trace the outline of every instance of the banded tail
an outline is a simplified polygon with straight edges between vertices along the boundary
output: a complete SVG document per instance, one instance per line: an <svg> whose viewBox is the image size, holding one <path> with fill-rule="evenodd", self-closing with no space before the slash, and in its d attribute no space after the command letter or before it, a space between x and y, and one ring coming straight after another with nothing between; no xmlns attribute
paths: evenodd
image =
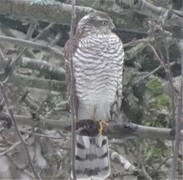
<svg viewBox="0 0 183 180"><path fill-rule="evenodd" d="M96 179L98 180L107 178L110 174L111 169L110 168L109 150L108 143L108 138L105 136L100 135L93 137L87 136L77 135L76 140L77 144L76 145L76 158L75 162L76 174L77 179L85 179L83 180L90 179Z"/></svg>

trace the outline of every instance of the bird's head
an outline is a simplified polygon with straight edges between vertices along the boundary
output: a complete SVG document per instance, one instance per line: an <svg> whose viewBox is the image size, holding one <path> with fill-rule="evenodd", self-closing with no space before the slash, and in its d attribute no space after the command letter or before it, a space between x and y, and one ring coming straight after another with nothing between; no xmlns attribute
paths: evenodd
<svg viewBox="0 0 183 180"><path fill-rule="evenodd" d="M111 33L111 30L115 28L115 24L114 26L112 19L109 16L109 15L103 12L92 12L85 16L80 20L78 24L76 32L77 30L81 31L81 32L86 34L91 33L93 34L98 33L106 34Z"/></svg>

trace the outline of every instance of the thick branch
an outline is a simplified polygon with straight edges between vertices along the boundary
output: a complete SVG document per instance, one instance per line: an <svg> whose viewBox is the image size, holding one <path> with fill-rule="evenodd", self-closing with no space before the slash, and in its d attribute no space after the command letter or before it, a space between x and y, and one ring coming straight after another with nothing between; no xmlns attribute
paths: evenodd
<svg viewBox="0 0 183 180"><path fill-rule="evenodd" d="M65 71L62 67L58 68L60 67L55 67L51 64L44 60L33 59L31 58L26 57L22 57L19 62L19 65L22 67L28 68L33 70L37 70L41 72L47 73L48 75L54 79L59 80L64 80L65 78ZM11 60L12 59L7 59L6 61L4 60L5 61L0 61L0 67L5 68L10 64Z"/></svg>
<svg viewBox="0 0 183 180"><path fill-rule="evenodd" d="M141 53L144 48L146 47L149 42L153 42L154 40L154 38L151 38L147 37L147 38L139 40L137 40L138 44L137 45L133 47L128 50L126 50L125 57L126 57L125 60L127 61L135 57L140 53ZM133 44L133 42L130 43ZM124 46L125 48L125 45Z"/></svg>
<svg viewBox="0 0 183 180"><path fill-rule="evenodd" d="M137 0L131 1L123 0L114 2L112 1L94 1L90 0L84 1L78 0L78 4L82 6L76 6L76 15L78 20L86 14L96 10L91 8L95 8L98 10L106 11L112 14L117 13L115 14L123 15L125 10L129 8L134 8L134 11L159 20L164 21L165 25L177 27L182 27L182 22L181 11L173 11L175 10L170 11L164 8L155 6L149 3L144 0ZM11 0L0 0L0 14L9 15L13 15L16 17L34 19L42 21L53 22L61 24L65 24L69 25L71 20L70 18L72 6L71 5L52 1L37 1L15 0L17 1ZM124 20L120 20L118 17L115 23L118 27L124 28ZM86 5L90 5L90 7L86 7Z"/></svg>
<svg viewBox="0 0 183 180"><path fill-rule="evenodd" d="M167 9L160 7L155 6L151 4L144 0L137 0L136 2L135 0L134 10L139 13L147 16L150 17L161 20L162 21L164 25L170 27L170 26L181 27L182 29L182 23L183 19L181 15L180 17L176 12L172 11L170 11Z"/></svg>
<svg viewBox="0 0 183 180"><path fill-rule="evenodd" d="M64 24L69 25L71 20L70 16L71 14L71 9L72 9L71 5L52 1L46 1L42 0L42 4L41 1L29 0L30 1L22 0L0 0L0 14L9 15L13 15L17 18L18 16L20 19L24 18L31 19L35 19L40 21L53 22L60 24ZM114 16L114 21L116 26L121 29L124 29L124 24L129 28L132 26L128 27L129 21L134 24L134 22L132 18L128 18L127 23L125 23L126 19L126 14L129 13L129 10L124 9L119 6L118 5L115 1L103 1L95 0L97 1L92 0L82 1L80 0L77 2L79 6L76 6L76 18L77 16L76 23L82 17L87 14L96 10L108 12L111 16L112 18L114 14L120 15L116 18L118 16ZM137 24L136 24L138 31L142 32L142 27ZM120 16L124 16L124 18L122 17Z"/></svg>
<svg viewBox="0 0 183 180"><path fill-rule="evenodd" d="M39 49L52 53L62 59L64 59L63 57L63 53L55 48L51 47L52 46L42 44L35 42L33 42L26 40L15 38L4 36L0 36L0 42L8 42L18 45L22 47L29 47L37 49Z"/></svg>
<svg viewBox="0 0 183 180"><path fill-rule="evenodd" d="M106 135L111 138L124 138L126 139L136 137L140 137L154 139L164 139L171 140L175 138L174 134L172 133L172 129L166 128L151 127L147 126L128 123L124 124L109 123L109 124L104 130L103 134ZM70 112L63 112L62 116L61 114L60 120L54 120L50 119L42 118L41 117L39 121L34 121L32 117L16 115L15 116L16 119L18 124L22 124L26 125L35 126L39 123L40 127L47 128L55 128L67 130L69 132L71 129L71 119L69 113ZM0 114L0 119L3 120L7 120L7 116ZM181 130L181 134L180 139L182 142L183 138L183 130Z"/></svg>
<svg viewBox="0 0 183 180"><path fill-rule="evenodd" d="M61 66L60 68L52 66L53 65L43 60L33 59L28 58L26 57L25 59L25 57L21 59L20 66L23 67L29 68L35 70L37 70L41 72L47 73L50 77L54 77L54 79L60 80L64 80L65 78L65 71Z"/></svg>
<svg viewBox="0 0 183 180"><path fill-rule="evenodd" d="M140 125L133 124L129 124L129 126L133 126L134 126L134 131L132 127L132 130L125 125L127 124L121 125L114 124L107 127L106 128L104 131L105 136L106 135L110 135L108 136L112 138L117 138L126 137L126 138L134 136L146 138L155 139L169 139L169 140L174 138L173 135L171 135L172 130L167 128L162 128L152 127ZM183 140L183 129L181 132L181 140Z"/></svg>
<svg viewBox="0 0 183 180"><path fill-rule="evenodd" d="M57 23L66 24L70 24L71 17L70 19L72 9L71 5L66 4L57 2L55 1L45 1L47 2L41 1L43 2L37 1L37 2L32 0L28 1L24 0L0 0L0 14L11 15L17 16L23 18L34 19L42 21L54 22ZM88 7L80 6L76 6L76 12L77 16L79 19L84 15L92 11L93 11L93 9Z"/></svg>
<svg viewBox="0 0 183 180"><path fill-rule="evenodd" d="M97 0L99 1L89 0L77 0L77 4L82 6L86 6L91 7L94 9L95 9L107 12L113 14L123 15L126 13L124 12L125 10L119 6L116 2L117 1L110 1L112 0L105 1Z"/></svg>
<svg viewBox="0 0 183 180"><path fill-rule="evenodd" d="M24 86L42 89L50 90L55 91L62 92L66 91L66 83L64 82L59 81L55 80L51 80L38 78L27 76L15 73L14 73L12 77L9 80L10 83L19 84L20 86ZM4 73L0 72L0 79L4 78Z"/></svg>

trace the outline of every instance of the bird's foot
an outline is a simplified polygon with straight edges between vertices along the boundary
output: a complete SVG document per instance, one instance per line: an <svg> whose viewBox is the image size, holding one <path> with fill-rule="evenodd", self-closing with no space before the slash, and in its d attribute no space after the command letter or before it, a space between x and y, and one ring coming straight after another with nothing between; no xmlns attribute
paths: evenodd
<svg viewBox="0 0 183 180"><path fill-rule="evenodd" d="M99 135L102 135L103 131L106 126L108 126L108 123L104 120L100 120L98 121L99 127Z"/></svg>

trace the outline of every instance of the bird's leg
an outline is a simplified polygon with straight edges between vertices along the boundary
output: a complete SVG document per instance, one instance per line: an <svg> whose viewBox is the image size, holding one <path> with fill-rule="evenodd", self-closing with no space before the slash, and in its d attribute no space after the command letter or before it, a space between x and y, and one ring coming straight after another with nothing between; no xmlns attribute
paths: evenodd
<svg viewBox="0 0 183 180"><path fill-rule="evenodd" d="M92 118L92 120L98 124L99 126L99 130L98 128L99 135L102 135L104 128L105 127L109 124L104 120L97 120L96 117L96 108L95 106Z"/></svg>
<svg viewBox="0 0 183 180"><path fill-rule="evenodd" d="M101 120L97 123L99 123L99 135L102 135L104 129L108 124L105 120Z"/></svg>

